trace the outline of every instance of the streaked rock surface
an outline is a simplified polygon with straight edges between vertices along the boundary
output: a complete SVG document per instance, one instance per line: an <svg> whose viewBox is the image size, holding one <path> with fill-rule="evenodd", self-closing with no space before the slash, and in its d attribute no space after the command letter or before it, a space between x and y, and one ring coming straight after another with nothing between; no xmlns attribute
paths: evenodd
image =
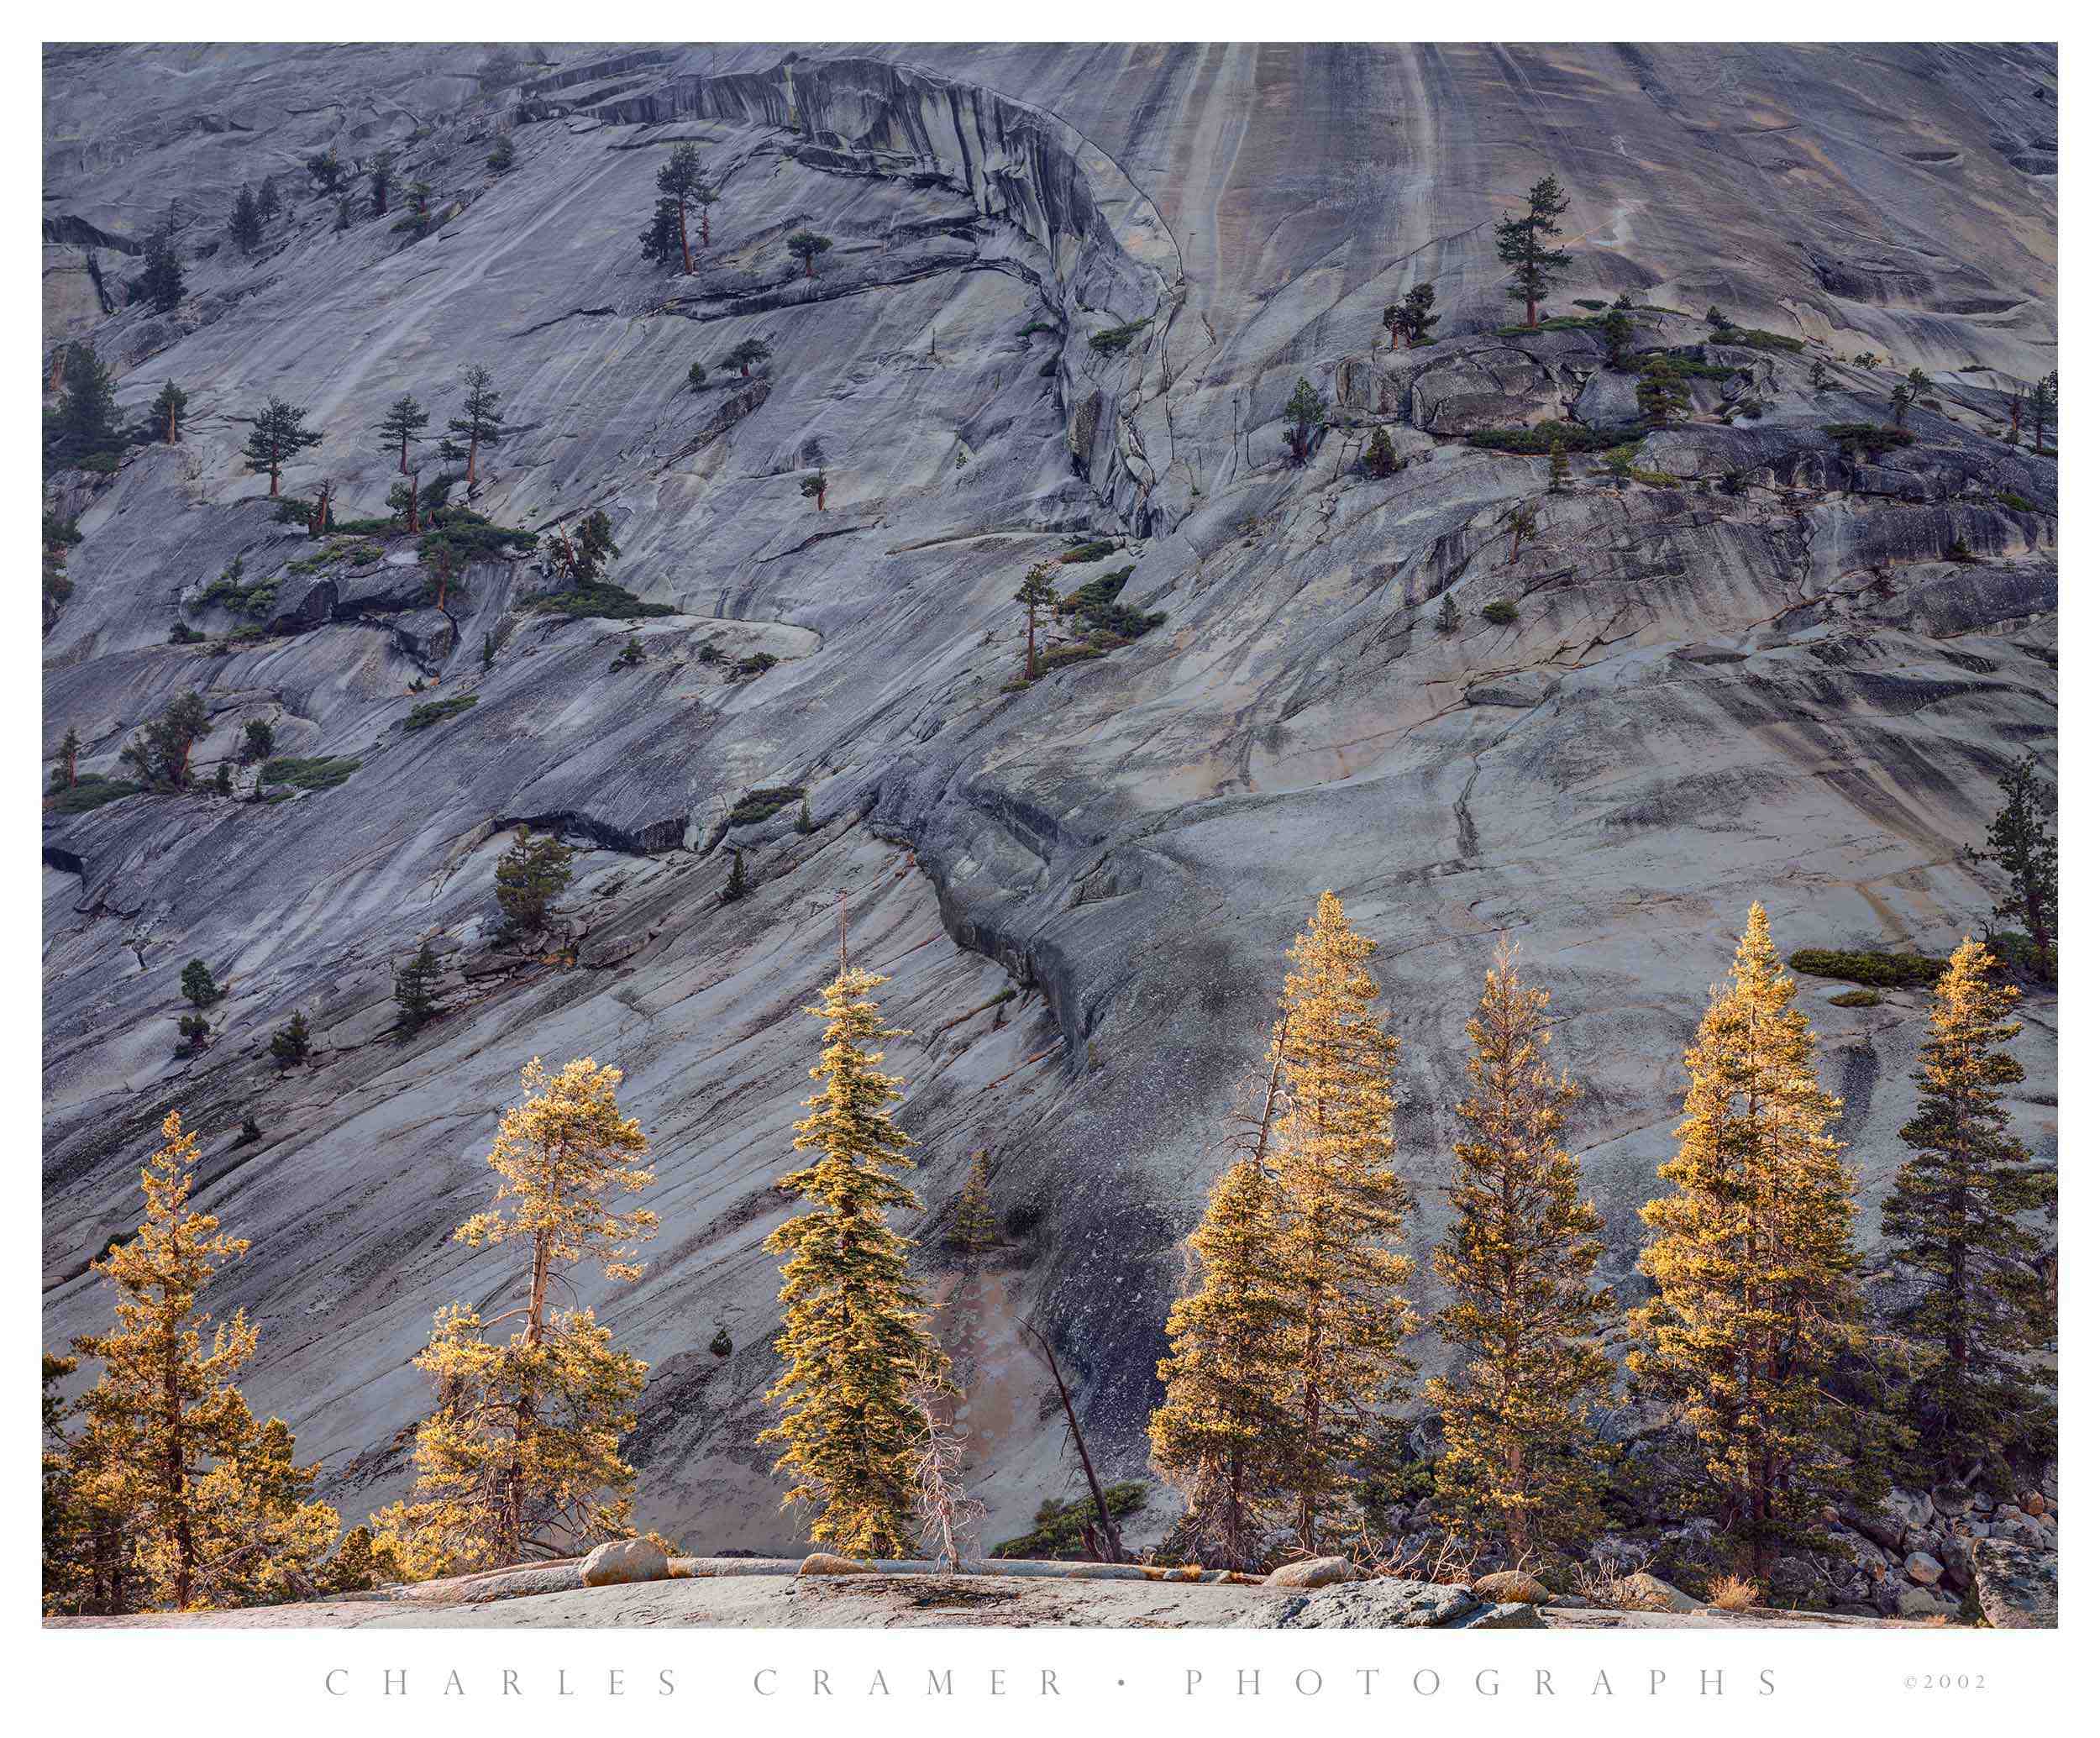
<svg viewBox="0 0 2100 1738"><path fill-rule="evenodd" d="M663 1221L638 1286L575 1285L650 1365L639 1519L690 1549L801 1553L753 1445L772 1370L776 1269L762 1249L846 895L855 959L886 974L927 1221L917 1227L938 1294L953 1200L974 1150L988 1147L1005 1242L989 1280L968 1415L989 1540L1023 1531L1037 1502L1079 1490L1021 1315L1050 1324L1106 1478L1137 1476L1177 1247L1217 1168L1233 1084L1259 1052L1289 938L1324 886L1381 944L1378 967L1404 1048L1401 1162L1423 1192L1425 1257L1440 1214L1465 1021L1498 932L1554 994L1557 1054L1588 1088L1572 1126L1606 1216L1610 1279L1630 1276L1638 1219L1675 1120L1680 1056L1746 906L1761 898L1782 945L1942 951L1978 927L1989 899L1959 848L1981 836L1997 778L2029 745L2054 762L2056 469L1991 437L2004 389L2054 366L2055 65L2045 48L1053 46L555 50L527 91L476 94L479 50L66 48L46 53L46 334L95 344L129 412L173 378L192 395L181 447L138 449L114 480L62 480L76 591L45 639L45 755L75 726L108 772L126 737L194 685L214 709L207 772L265 717L283 753L357 758L349 781L296 800L134 799L45 825L46 1343L100 1322L108 1300L87 1263L135 1220L137 1166L171 1105L206 1133L202 1201L254 1243L213 1305L245 1305L263 1330L253 1402L291 1422L333 1499L358 1516L401 1494L424 1399L409 1363L440 1305L510 1282L505 1253L447 1240L486 1194L488 1139L528 1057L612 1060L655 1144ZM523 613L528 564L478 566L446 614L400 541L302 573L319 547L273 523L237 453L252 412L276 392L328 433L287 491L333 479L345 516L378 515L392 462L372 432L412 390L449 417L460 364L494 371L513 432L491 454L477 504L499 522L535 528L602 506L617 535L615 578L678 614L636 623L640 668L610 673L631 626ZM1834 386L1811 394L1807 358L1760 350L1731 383L1699 382L1702 416L1753 395L1769 408L1730 426L1704 419L1650 438L1621 492L1578 456L1574 488L1546 497L1546 462L1476 451L1455 438L1482 417L1625 414L1623 386L1583 332L1496 335L1509 318L1492 220L1547 168L1572 194L1577 270L1556 299L1623 290L1657 315L1641 341L1683 347L1718 301L1738 321L1830 344ZM1871 1200L1900 1158L1922 996L1827 1005L1843 985L1803 983ZM1019 660L1015 585L1074 535L1123 541L1071 580L1133 566L1121 600L1167 621L1144 639L1005 693ZM506 828L559 825L583 849L564 906L575 962L494 946L491 881ZM347 160L389 144L448 216L416 241L361 213L349 230L297 164L331 143ZM653 176L672 142L696 139L726 191L690 280L645 265ZM223 654L166 643L192 600L238 554L248 583L279 577L272 622L298 632ZM1883 418L1888 389L1914 364L1934 376L1916 445L1856 465L1820 424ZM407 1044L386 1037L391 967L431 937L454 1011ZM173 202L190 278L175 314L119 305L143 238ZM2037 995L2016 1127L2045 1153L2055 1145L2053 997ZM230 992L194 1058L175 1055L181 964L203 957ZM1283 465L1282 407L1302 374L1338 402L1306 468ZM244 260L225 239L234 191L276 173L289 210ZM1379 311L1433 279L1443 341L1394 353ZM726 811L748 790L808 789L811 834L790 805L723 840ZM312 1022L314 1060L280 1076L267 1042L296 1008ZM1373 482L1349 465L1373 424L1408 463ZM837 239L813 283L780 241L800 226ZM418 702L466 694L476 704L410 734ZM761 373L722 376L730 347L761 337ZM822 446L830 490L820 516L798 487ZM730 843L758 883L719 906ZM1537 507L1538 531L1512 555L1509 514ZM485 159L509 123L517 164L497 177ZM1089 339L1144 321L1120 354Z"/></svg>

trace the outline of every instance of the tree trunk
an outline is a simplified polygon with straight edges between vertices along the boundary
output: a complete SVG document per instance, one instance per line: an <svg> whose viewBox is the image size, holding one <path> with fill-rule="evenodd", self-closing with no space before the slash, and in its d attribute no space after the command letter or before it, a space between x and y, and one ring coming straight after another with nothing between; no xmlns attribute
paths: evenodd
<svg viewBox="0 0 2100 1738"><path fill-rule="evenodd" d="M181 1406L176 1359L176 1340L170 1337L164 1362L163 1389L167 1441L164 1459L165 1500L171 1514L176 1554L174 1588L176 1609L187 1609L193 1588L196 1548L191 1528L187 1502Z"/></svg>
<svg viewBox="0 0 2100 1738"><path fill-rule="evenodd" d="M470 492L475 484L478 454L478 433L470 433L468 461L468 468L465 479Z"/></svg>
<svg viewBox="0 0 2100 1738"><path fill-rule="evenodd" d="M1028 637L1026 669L1027 678L1032 680L1037 677L1036 638L1036 606L1032 604L1028 608L1027 626Z"/></svg>
<svg viewBox="0 0 2100 1738"><path fill-rule="evenodd" d="M693 266L686 222L685 202L681 199L679 203L679 230L684 275L692 275Z"/></svg>
<svg viewBox="0 0 2100 1738"><path fill-rule="evenodd" d="M176 444L176 409L171 402L168 410L166 426L165 444Z"/></svg>
<svg viewBox="0 0 2100 1738"><path fill-rule="evenodd" d="M267 471L270 480L269 497L274 499L279 496L280 472L274 464Z"/></svg>
<svg viewBox="0 0 2100 1738"><path fill-rule="evenodd" d="M816 495L816 510L821 512L824 508L826 489L824 486L820 484Z"/></svg>
<svg viewBox="0 0 2100 1738"><path fill-rule="evenodd" d="M411 483L411 491L407 515L407 532L412 536L418 533L419 472L408 473Z"/></svg>
<svg viewBox="0 0 2100 1738"><path fill-rule="evenodd" d="M1095 1505L1096 1517L1105 1546L1105 1561L1119 1564L1126 1560L1118 1531L1110 1515L1109 1507L1088 1452L1071 1399L1047 1338L1037 1329L1032 1334L1052 1373L1068 1424Z"/></svg>

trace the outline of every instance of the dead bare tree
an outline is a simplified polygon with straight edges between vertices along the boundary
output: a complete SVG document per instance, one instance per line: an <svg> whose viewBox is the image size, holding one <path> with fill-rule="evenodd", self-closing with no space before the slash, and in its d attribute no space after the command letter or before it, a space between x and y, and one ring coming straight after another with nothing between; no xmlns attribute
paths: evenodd
<svg viewBox="0 0 2100 1738"><path fill-rule="evenodd" d="M1033 1343L1052 1374L1068 1424L1068 1427L1095 1504L1095 1520L1084 1529L1097 1561L1118 1564L1128 1560L1089 1453L1071 1398L1047 1336L1039 1328L1025 1322L1019 1325L1020 1334Z"/></svg>
<svg viewBox="0 0 2100 1738"><path fill-rule="evenodd" d="M916 1489L916 1508L922 1541L949 1573L960 1573L963 1544L974 1539L986 1515L983 1505L968 1495L961 1485L963 1432L942 1417L946 1404L956 1396L937 1372L922 1364L916 1373L909 1395L921 1420L921 1435L914 1468Z"/></svg>

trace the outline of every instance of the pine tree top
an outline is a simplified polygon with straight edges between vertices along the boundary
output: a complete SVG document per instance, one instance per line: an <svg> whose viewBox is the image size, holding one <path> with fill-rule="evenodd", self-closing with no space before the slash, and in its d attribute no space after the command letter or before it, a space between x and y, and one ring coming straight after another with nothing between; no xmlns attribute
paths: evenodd
<svg viewBox="0 0 2100 1738"><path fill-rule="evenodd" d="M589 1257L603 1261L608 1278L638 1279L642 1264L627 1260L635 1245L655 1234L659 1216L645 1209L616 1214L604 1202L607 1195L638 1193L654 1182L656 1174L644 1163L649 1145L638 1120L621 1114L615 1096L623 1073L587 1057L574 1059L552 1076L536 1056L520 1074L523 1097L503 1116L487 1161L502 1179L493 1209L467 1220L454 1235L469 1246L492 1245L518 1236L545 1239L551 1260L568 1264Z"/></svg>

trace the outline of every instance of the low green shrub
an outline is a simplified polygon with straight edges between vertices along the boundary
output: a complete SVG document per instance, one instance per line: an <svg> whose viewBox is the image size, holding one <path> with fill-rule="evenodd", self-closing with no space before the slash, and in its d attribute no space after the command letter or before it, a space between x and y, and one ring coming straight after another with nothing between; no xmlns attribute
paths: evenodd
<svg viewBox="0 0 2100 1738"><path fill-rule="evenodd" d="M465 695L421 704L412 708L403 722L404 733L411 733L428 728L453 717L475 706L478 701L478 696Z"/></svg>
<svg viewBox="0 0 2100 1738"><path fill-rule="evenodd" d="M1603 452L1630 440L1637 441L1648 431L1635 425L1593 429L1581 423L1551 419L1540 424L1521 428L1498 428L1474 431L1465 437L1467 444L1478 449L1525 456L1548 456L1557 442L1567 453Z"/></svg>
<svg viewBox="0 0 2100 1738"><path fill-rule="evenodd" d="M353 758L314 757L276 757L265 761L260 771L265 785L286 785L301 790L323 790L339 786L361 768L361 761Z"/></svg>
<svg viewBox="0 0 2100 1738"><path fill-rule="evenodd" d="M1048 1499L1039 1505L1031 1532L994 1545L988 1552L990 1557L1013 1559L1074 1559L1084 1549L1084 1532L1087 1524L1095 1519L1095 1506L1090 1494L1064 1504ZM1146 1485L1135 1480L1115 1483L1104 1489L1103 1498L1111 1519L1120 1519L1140 1510L1145 1503Z"/></svg>
<svg viewBox="0 0 2100 1738"><path fill-rule="evenodd" d="M2027 935L2015 932L1990 932L1984 937L1986 945L2004 969L2055 987L2057 982L2057 950L2054 946L2042 949Z"/></svg>
<svg viewBox="0 0 2100 1738"><path fill-rule="evenodd" d="M1090 336L1089 347L1099 354L1119 354L1126 351L1137 337L1151 322L1147 318L1110 328Z"/></svg>
<svg viewBox="0 0 2100 1738"><path fill-rule="evenodd" d="M529 601L522 606L530 612L564 615L575 618L627 620L675 615L678 612L670 605L643 601L627 589L606 582L602 582L542 595Z"/></svg>
<svg viewBox="0 0 2100 1738"><path fill-rule="evenodd" d="M50 812L60 815L77 815L146 790L144 785L97 774L81 773L74 786L56 790L47 800L45 806Z"/></svg>
<svg viewBox="0 0 2100 1738"><path fill-rule="evenodd" d="M1947 959L1904 953L1861 950L1805 948L1796 951L1788 960L1790 969L1804 975L1835 979L1878 988L1913 988L1934 985L1947 969Z"/></svg>
<svg viewBox="0 0 2100 1738"><path fill-rule="evenodd" d="M1039 675L1075 663L1099 659L1107 655L1107 648L1084 643L1069 643L1053 648L1040 653L1037 659L1037 670Z"/></svg>
<svg viewBox="0 0 2100 1738"><path fill-rule="evenodd" d="M1892 426L1854 422L1822 425L1822 432L1841 446L1863 451L1877 458L1883 451L1913 445L1916 438L1913 432Z"/></svg>
<svg viewBox="0 0 2100 1738"><path fill-rule="evenodd" d="M1882 1003L1882 997L1876 990L1862 989L1842 993L1830 998L1830 1006L1848 1008L1878 1006Z"/></svg>
<svg viewBox="0 0 2100 1738"><path fill-rule="evenodd" d="M1716 331L1712 343L1767 350L1799 353L1805 349L1805 340L1758 328L1740 328L1730 327Z"/></svg>
<svg viewBox="0 0 2100 1738"><path fill-rule="evenodd" d="M2000 503L2013 511L2025 512L2040 512L2044 510L2036 503L2014 491L2007 490L1999 491L1996 497Z"/></svg>
<svg viewBox="0 0 2100 1738"><path fill-rule="evenodd" d="M1655 367L1672 378L1725 381L1746 371L1741 366L1708 363L1702 347L1688 354L1669 352L1653 351L1641 353L1640 360L1643 368Z"/></svg>
<svg viewBox="0 0 2100 1738"><path fill-rule="evenodd" d="M1134 564L1100 576L1068 594L1058 606L1060 614L1077 614L1090 628L1126 643L1140 638L1167 619L1164 612L1145 613L1116 601L1134 569Z"/></svg>
<svg viewBox="0 0 2100 1738"><path fill-rule="evenodd" d="M1480 612L1483 619L1496 625L1508 625L1518 621L1519 612L1516 605L1506 601L1498 600L1485 605Z"/></svg>
<svg viewBox="0 0 2100 1738"><path fill-rule="evenodd" d="M1084 564L1102 559L1117 552L1117 545L1111 540L1094 540L1078 544L1066 550L1058 559L1060 564Z"/></svg>
<svg viewBox="0 0 2100 1738"><path fill-rule="evenodd" d="M780 786L777 787L757 787L747 792L728 814L727 825L732 828L755 825L767 819L790 804L801 801L805 795L805 786Z"/></svg>

